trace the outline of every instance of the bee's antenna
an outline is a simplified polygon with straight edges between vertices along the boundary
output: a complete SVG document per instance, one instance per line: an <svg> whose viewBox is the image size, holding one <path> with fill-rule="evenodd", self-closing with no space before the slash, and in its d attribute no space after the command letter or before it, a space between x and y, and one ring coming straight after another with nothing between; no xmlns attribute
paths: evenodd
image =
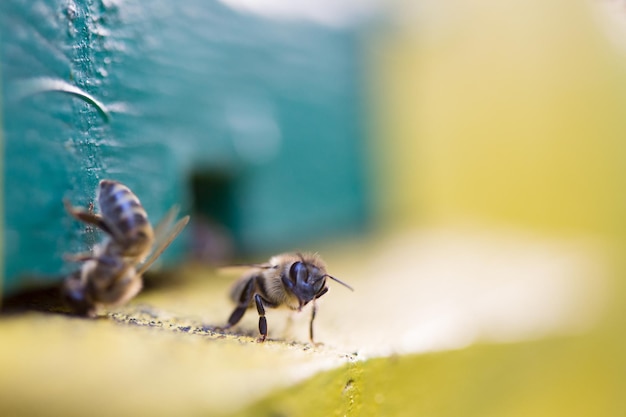
<svg viewBox="0 0 626 417"><path fill-rule="evenodd" d="M321 277L327 277L335 281L349 289L349 290L354 291L354 290L351 286L344 282L328 274L326 274Z"/></svg>

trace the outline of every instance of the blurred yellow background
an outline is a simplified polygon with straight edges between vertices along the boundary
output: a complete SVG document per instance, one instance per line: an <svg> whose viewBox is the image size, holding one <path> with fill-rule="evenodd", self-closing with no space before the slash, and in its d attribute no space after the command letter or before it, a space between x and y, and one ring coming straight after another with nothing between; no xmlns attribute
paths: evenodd
<svg viewBox="0 0 626 417"><path fill-rule="evenodd" d="M384 213L391 219L408 219L414 224L462 222L525 227L549 233L576 233L614 236L623 234L625 178L623 174L626 131L626 91L625 50L612 43L610 21L605 14L602 1L529 0L479 1L448 1L392 2L395 25L374 40L368 51L375 81L372 89L375 112L378 116L376 154L384 157L379 171L384 178L380 196ZM625 8L615 12L626 14Z"/></svg>

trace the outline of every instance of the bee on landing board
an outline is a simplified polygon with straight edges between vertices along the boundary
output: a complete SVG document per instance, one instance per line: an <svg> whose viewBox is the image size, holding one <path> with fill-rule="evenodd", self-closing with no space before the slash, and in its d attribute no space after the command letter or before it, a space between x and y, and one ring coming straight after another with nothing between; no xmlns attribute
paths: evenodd
<svg viewBox="0 0 626 417"><path fill-rule="evenodd" d="M160 223L153 229L145 211L136 195L127 186L112 180L103 180L98 184L97 201L101 213L97 214L92 211L74 207L67 200L63 201L69 214L78 220L98 228L106 234L105 240L94 247L91 253L76 254L67 258L72 261L84 262L81 269L68 276L64 282L63 289L64 297L76 312L94 317L99 307L106 305L122 305L134 297L142 289L142 275L170 244L188 223L190 216L186 216L171 226L178 213L178 207L172 207Z"/></svg>
<svg viewBox="0 0 626 417"><path fill-rule="evenodd" d="M236 303L236 307L230 316L227 325L222 329L227 329L237 324L245 314L246 310L255 306L259 315L259 329L261 342L266 339L268 332L265 314L265 307L275 308L281 306L286 306L293 310L301 311L304 306L312 302L312 312L309 329L310 341L314 343L313 323L316 315L316 306L315 301L327 292L326 277L333 280L353 291L352 287L327 273L325 264L319 256L314 254L286 253L272 257L267 263L250 266L254 267L236 282L231 291L231 299Z"/></svg>

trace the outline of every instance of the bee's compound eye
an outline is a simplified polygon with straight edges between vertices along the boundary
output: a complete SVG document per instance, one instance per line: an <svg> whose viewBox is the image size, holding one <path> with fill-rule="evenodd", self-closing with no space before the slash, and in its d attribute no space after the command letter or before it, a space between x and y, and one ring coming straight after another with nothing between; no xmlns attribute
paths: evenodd
<svg viewBox="0 0 626 417"><path fill-rule="evenodd" d="M306 267L303 262L298 261L293 263L290 269L289 274L291 280L295 283L299 281L304 282L306 281L308 272Z"/></svg>
<svg viewBox="0 0 626 417"><path fill-rule="evenodd" d="M320 275L316 275L315 274L316 278L313 283L313 286L315 293L319 293L323 288L325 284L326 280L325 281L325 276Z"/></svg>

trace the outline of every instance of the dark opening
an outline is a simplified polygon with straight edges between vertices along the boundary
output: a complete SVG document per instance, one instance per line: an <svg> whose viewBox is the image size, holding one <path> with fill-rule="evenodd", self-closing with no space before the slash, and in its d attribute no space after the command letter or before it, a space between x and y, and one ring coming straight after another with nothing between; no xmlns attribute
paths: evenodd
<svg viewBox="0 0 626 417"><path fill-rule="evenodd" d="M228 264L239 252L236 237L238 226L237 221L238 217L234 193L235 176L227 173L218 171L194 173L191 178L191 182L193 202L192 207L193 212L192 221L192 253L195 260L204 263L212 265L221 265Z"/></svg>

